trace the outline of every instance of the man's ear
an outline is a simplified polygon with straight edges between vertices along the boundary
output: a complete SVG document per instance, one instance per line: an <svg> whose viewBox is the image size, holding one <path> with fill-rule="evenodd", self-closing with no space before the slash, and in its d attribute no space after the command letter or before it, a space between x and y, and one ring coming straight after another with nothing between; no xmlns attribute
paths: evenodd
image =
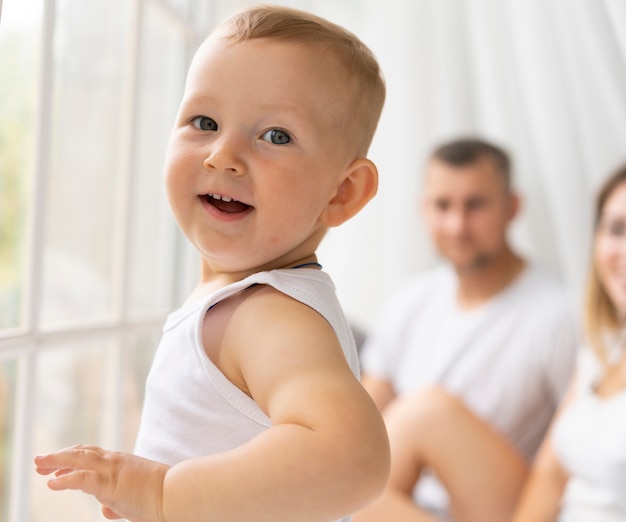
<svg viewBox="0 0 626 522"><path fill-rule="evenodd" d="M520 195L513 191L510 195L510 201L509 206L510 204L509 215L509 221L513 220L520 214L522 205L522 200Z"/></svg>
<svg viewBox="0 0 626 522"><path fill-rule="evenodd" d="M359 158L350 164L347 168L335 194L322 213L321 218L322 223L328 227L335 227L350 219L362 209L368 201L372 199L377 192L378 184L378 171L374 163L365 158Z"/></svg>

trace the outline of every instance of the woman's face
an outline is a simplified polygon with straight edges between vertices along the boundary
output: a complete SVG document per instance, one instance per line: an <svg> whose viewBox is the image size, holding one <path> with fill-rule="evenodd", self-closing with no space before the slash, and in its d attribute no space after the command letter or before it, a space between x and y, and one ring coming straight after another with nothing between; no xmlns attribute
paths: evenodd
<svg viewBox="0 0 626 522"><path fill-rule="evenodd" d="M626 181L615 188L605 202L596 235L594 256L596 269L601 283L619 313L626 314Z"/></svg>

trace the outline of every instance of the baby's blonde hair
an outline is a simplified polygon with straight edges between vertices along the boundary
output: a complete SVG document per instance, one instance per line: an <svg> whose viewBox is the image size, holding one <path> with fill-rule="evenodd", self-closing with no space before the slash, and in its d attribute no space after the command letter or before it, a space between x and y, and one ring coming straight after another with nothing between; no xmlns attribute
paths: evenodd
<svg viewBox="0 0 626 522"><path fill-rule="evenodd" d="M385 99L385 83L378 62L370 49L352 33L341 27L313 14L286 7L260 5L251 7L243 10L221 23L217 30L220 36L236 43L259 38L265 38L299 43L315 46L317 52L322 51L329 52L342 66L351 80L349 100L350 104L346 111L348 117L344 120L349 129L348 139L353 142L356 155L363 158L367 153L377 126Z"/></svg>

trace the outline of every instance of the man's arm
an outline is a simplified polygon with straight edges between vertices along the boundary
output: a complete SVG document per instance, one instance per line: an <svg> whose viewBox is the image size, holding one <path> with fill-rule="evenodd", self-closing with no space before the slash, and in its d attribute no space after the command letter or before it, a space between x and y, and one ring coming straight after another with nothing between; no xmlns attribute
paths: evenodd
<svg viewBox="0 0 626 522"><path fill-rule="evenodd" d="M552 421L550 428L547 432L538 451L523 489L518 501L512 522L525 522L530 520L538 522L552 522L557 519L561 500L568 479L568 475L558 460L553 445L553 433L555 424L564 411L571 403L574 397L574 378L570 387Z"/></svg>
<svg viewBox="0 0 626 522"><path fill-rule="evenodd" d="M519 500L512 522L526 522L530 520L538 522L553 522L558 515L561 498L563 494L567 480L567 476L557 459L548 436L544 441L538 453Z"/></svg>

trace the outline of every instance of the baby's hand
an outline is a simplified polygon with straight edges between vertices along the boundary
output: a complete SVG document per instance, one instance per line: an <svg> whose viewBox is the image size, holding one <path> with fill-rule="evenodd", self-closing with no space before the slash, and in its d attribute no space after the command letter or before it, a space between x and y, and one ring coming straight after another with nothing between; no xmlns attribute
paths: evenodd
<svg viewBox="0 0 626 522"><path fill-rule="evenodd" d="M111 519L125 518L133 522L156 522L162 520L162 491L164 478L169 466L129 454L104 450L95 446L78 445L53 453L35 457L36 471L42 475L55 474L55 478L48 480L48 487L53 490L63 490L70 489L79 490L92 495L102 504L102 511L105 517Z"/></svg>

